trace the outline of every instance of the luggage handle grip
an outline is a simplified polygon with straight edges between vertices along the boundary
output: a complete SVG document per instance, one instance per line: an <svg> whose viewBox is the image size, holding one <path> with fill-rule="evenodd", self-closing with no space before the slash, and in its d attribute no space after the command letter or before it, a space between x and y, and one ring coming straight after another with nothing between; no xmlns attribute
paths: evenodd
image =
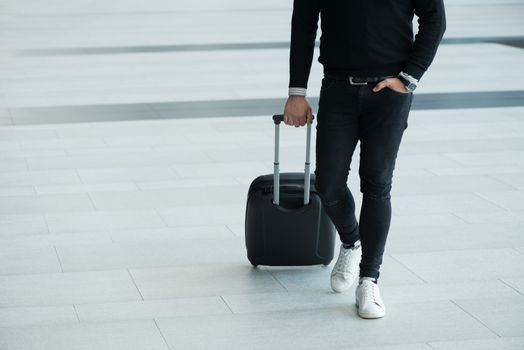
<svg viewBox="0 0 524 350"><path fill-rule="evenodd" d="M275 126L275 137L274 160L274 183L273 187L274 189L273 194L274 192L273 204L279 205L280 193L279 189L280 185L279 160L279 127L284 118L284 114L277 114L272 116ZM308 205L310 200L310 154L311 132L311 126L314 119L314 115L312 114L311 123L306 123L307 127L306 150L306 158L304 172L304 205Z"/></svg>
<svg viewBox="0 0 524 350"><path fill-rule="evenodd" d="M275 124L279 124L283 121L284 117L284 114L276 114L278 115L273 115L273 117L272 117ZM311 122L313 122L314 118L315 118L313 114L312 117Z"/></svg>

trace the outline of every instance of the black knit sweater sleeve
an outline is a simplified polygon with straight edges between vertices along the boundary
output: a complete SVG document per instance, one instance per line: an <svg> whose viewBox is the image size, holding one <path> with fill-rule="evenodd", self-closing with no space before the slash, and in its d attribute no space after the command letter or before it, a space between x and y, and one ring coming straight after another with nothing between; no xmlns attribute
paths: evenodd
<svg viewBox="0 0 524 350"><path fill-rule="evenodd" d="M320 14L320 0L294 0L292 17L291 22L291 39L289 59L289 87L296 87L307 88L314 52L315 40L317 35L319 12Z"/></svg>
<svg viewBox="0 0 524 350"><path fill-rule="evenodd" d="M413 48L406 64L402 70L411 75L417 79L420 79L432 62L436 54L436 52L446 28L446 17L443 0L414 0L414 10L419 26L418 32L415 36L415 40L413 44Z"/></svg>

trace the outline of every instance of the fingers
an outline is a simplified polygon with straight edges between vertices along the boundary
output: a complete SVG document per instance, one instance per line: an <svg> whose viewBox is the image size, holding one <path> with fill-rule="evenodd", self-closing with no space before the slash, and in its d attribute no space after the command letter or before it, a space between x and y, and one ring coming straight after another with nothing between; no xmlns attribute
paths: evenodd
<svg viewBox="0 0 524 350"><path fill-rule="evenodd" d="M301 125L307 125L309 122L311 112L309 108L308 108L306 112L306 117L303 124Z"/></svg>
<svg viewBox="0 0 524 350"><path fill-rule="evenodd" d="M289 116L288 114L284 114L284 118L283 119L285 124L288 125L292 126L296 124L296 123L293 117Z"/></svg>
<svg viewBox="0 0 524 350"><path fill-rule="evenodd" d="M284 113L283 122L287 125L298 127L303 126L307 124L312 122L312 111L313 110L309 109L306 111L305 118L303 115L302 117L292 116L286 113Z"/></svg>
<svg viewBox="0 0 524 350"><path fill-rule="evenodd" d="M284 118L283 119L286 125L294 126L296 127L300 126L300 122L298 118L294 118L286 114L284 114Z"/></svg>
<svg viewBox="0 0 524 350"><path fill-rule="evenodd" d="M372 90L375 92L377 92L381 90L381 89L386 87L389 86L390 83L389 78L384 80L383 80L378 83L374 86Z"/></svg>
<svg viewBox="0 0 524 350"><path fill-rule="evenodd" d="M311 124L312 122L312 112L311 108L309 108L307 113L307 117L306 122L307 124Z"/></svg>

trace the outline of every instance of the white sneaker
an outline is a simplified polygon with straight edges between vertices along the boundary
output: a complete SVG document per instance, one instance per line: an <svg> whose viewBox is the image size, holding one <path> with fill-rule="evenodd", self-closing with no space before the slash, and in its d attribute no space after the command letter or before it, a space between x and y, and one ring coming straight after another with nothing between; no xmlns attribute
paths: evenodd
<svg viewBox="0 0 524 350"><path fill-rule="evenodd" d="M359 273L359 265L361 258L362 251L360 245L352 249L351 248L345 249L341 243L338 258L331 273L331 287L336 292L343 292L350 288L354 284L358 277Z"/></svg>
<svg viewBox="0 0 524 350"><path fill-rule="evenodd" d="M358 314L363 318L379 318L385 316L386 309L384 304L381 298L379 288L377 284L373 282L371 277L361 277L358 285L355 292L356 296L356 305L358 309Z"/></svg>

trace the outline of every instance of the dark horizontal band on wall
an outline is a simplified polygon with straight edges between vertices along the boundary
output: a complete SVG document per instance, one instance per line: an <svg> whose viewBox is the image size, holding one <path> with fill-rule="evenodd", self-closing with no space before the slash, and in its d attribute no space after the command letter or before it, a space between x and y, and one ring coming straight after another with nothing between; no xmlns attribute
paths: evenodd
<svg viewBox="0 0 524 350"><path fill-rule="evenodd" d="M265 99L251 99L195 101L99 105L14 108L9 109L10 115L9 119L3 120L2 124L12 124L16 125L31 124L72 123L110 121L163 119L199 118L251 116L271 115L282 112L287 98L267 98ZM507 91L465 92L414 94L412 110L477 108L506 107L524 106L524 90ZM314 110L318 105L318 97L307 97Z"/></svg>
<svg viewBox="0 0 524 350"><path fill-rule="evenodd" d="M25 56L44 56L67 55L95 55L145 53L174 52L218 51L229 50L249 50L272 49L289 49L290 42L261 42L259 43L230 43L208 44L193 44L134 46L89 47L75 48L63 48L31 49L19 50L18 53ZM444 38L441 43L445 45L452 44L465 44L494 43L507 45L524 48L524 36L513 36L509 37L475 37L453 38ZM318 40L315 46L319 46Z"/></svg>

